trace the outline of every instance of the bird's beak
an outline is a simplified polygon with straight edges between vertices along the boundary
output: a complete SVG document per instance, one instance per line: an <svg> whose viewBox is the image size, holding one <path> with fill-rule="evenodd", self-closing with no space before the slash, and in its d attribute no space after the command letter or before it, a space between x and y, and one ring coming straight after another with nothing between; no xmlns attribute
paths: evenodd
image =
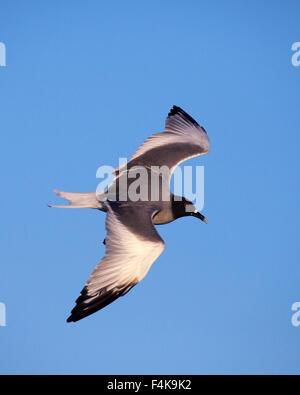
<svg viewBox="0 0 300 395"><path fill-rule="evenodd" d="M192 213L192 216L196 217L200 219L207 224L207 220L206 217L197 211L196 211Z"/></svg>

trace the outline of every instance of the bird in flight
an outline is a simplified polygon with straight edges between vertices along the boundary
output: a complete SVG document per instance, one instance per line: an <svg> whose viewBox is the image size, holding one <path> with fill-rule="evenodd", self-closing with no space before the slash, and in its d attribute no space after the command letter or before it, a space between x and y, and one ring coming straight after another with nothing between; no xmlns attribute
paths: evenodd
<svg viewBox="0 0 300 395"><path fill-rule="evenodd" d="M111 303L119 297L124 295L145 277L154 261L158 258L164 249L165 244L154 226L168 223L185 216L194 216L207 223L206 218L194 207L193 203L183 197L172 194L170 190L170 183L172 174L176 166L186 160L208 153L210 145L207 133L194 119L179 107L173 106L166 119L164 132L154 134L147 139L137 150L126 165L115 170L114 179L106 191L86 193L71 193L54 190L55 194L69 201L68 205L57 205L49 207L76 208L92 208L106 212L106 229L107 233L104 242L106 249L105 255L92 272L79 296L67 322L75 322L96 312ZM137 171L140 175L142 169L147 176L145 181L140 181L139 189L145 188L146 199L137 199L128 193L136 180L129 176L130 171ZM157 177L158 183L155 192L151 177ZM167 169L162 175L156 170L162 168Z"/></svg>

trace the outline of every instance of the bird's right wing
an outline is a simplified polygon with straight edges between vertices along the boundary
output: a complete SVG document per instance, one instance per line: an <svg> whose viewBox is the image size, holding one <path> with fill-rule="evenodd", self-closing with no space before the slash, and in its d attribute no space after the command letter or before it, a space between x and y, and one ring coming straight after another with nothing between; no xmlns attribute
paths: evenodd
<svg viewBox="0 0 300 395"><path fill-rule="evenodd" d="M157 259L164 249L164 243L153 225L152 218L157 211L147 209L125 206L121 204L115 204L111 203L108 210L106 221L107 236L105 240L106 248L106 254L91 274L79 297L76 301L76 305L68 319L68 322L77 321L101 309L129 291L134 286L144 278L155 260Z"/></svg>
<svg viewBox="0 0 300 395"><path fill-rule="evenodd" d="M204 128L197 123L192 117L179 107L173 106L166 119L164 132L154 134L147 139L137 150L133 155L128 163L116 169L115 170L115 177L112 183L108 189L114 192L115 184L118 189L120 185L126 185L125 190L136 179L134 171L130 177L129 175L131 170L138 169L146 169L149 175L153 170L153 174L162 174L161 183L166 179L170 182L173 171L179 164L191 158L205 154L209 151L210 147L209 138ZM127 180L121 183L121 179ZM148 184L147 180L143 182ZM159 193L160 186L157 192Z"/></svg>
<svg viewBox="0 0 300 395"><path fill-rule="evenodd" d="M147 139L137 150L132 157L128 165L128 168L132 166L167 166L170 170L170 175L178 164L193 157L205 154L209 151L210 145L209 139L205 129L198 124L192 117L179 107L173 106L167 117L165 125L165 132L154 134Z"/></svg>

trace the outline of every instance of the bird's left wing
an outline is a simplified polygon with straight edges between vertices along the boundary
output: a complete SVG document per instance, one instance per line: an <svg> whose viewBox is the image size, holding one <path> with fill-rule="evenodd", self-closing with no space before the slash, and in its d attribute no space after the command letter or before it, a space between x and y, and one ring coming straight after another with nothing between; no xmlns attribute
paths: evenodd
<svg viewBox="0 0 300 395"><path fill-rule="evenodd" d="M79 297L76 301L76 305L67 321L70 322L79 320L101 309L109 304L119 297L125 294L134 286L144 278L155 260L157 259L164 249L164 242L159 235L153 224L152 219L157 211L152 208L134 207L123 203L110 203L107 215L106 222L107 235L105 240L106 248L106 254L91 274Z"/></svg>

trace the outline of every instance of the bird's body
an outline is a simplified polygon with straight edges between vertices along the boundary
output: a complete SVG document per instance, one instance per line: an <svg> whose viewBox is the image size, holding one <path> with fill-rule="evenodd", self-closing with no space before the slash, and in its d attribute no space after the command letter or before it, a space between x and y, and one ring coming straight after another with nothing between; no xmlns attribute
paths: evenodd
<svg viewBox="0 0 300 395"><path fill-rule="evenodd" d="M77 321L104 307L119 297L127 293L130 289L144 278L153 263L163 251L164 243L154 226L169 223L180 217L187 216L195 216L206 222L205 217L196 210L192 203L184 198L173 195L170 191L170 180L175 167L180 163L188 159L209 152L209 140L205 130L192 118L179 107L174 106L170 112L167 118L164 132L152 135L140 146L127 165L115 170L115 178L106 191L86 193L73 193L54 191L60 196L68 200L70 205L54 207L79 208L93 208L106 212L106 226L107 234L105 239L106 251L105 256L95 268L76 302L68 321Z"/></svg>

